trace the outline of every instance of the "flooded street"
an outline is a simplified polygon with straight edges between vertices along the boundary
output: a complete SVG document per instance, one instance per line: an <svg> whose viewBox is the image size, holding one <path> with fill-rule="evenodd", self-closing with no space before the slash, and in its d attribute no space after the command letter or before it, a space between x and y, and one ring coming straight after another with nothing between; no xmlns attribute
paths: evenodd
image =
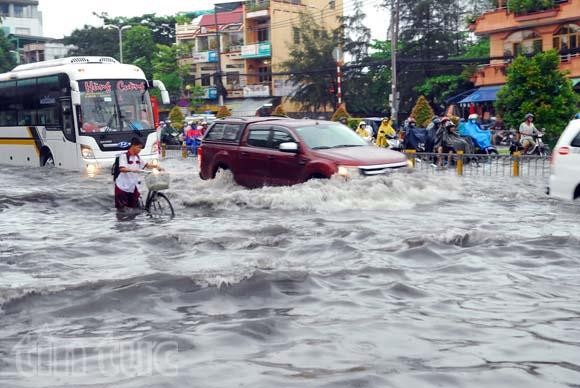
<svg viewBox="0 0 580 388"><path fill-rule="evenodd" d="M166 165L172 176L172 186L167 192L176 210L176 219L164 223L141 216L131 221L118 221L114 212L111 175L90 179L69 171L4 167L0 171L0 387L427 387L579 387L580 378L580 206L548 200L543 179L437 176L413 172L351 181L313 181L293 187L248 190L236 185L227 173L212 181L200 181L192 161L169 160Z"/></svg>

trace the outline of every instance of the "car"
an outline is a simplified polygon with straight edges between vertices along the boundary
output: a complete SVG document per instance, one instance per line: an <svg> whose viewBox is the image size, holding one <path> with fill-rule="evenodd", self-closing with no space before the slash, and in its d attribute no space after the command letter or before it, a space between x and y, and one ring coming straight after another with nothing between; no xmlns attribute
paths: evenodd
<svg viewBox="0 0 580 388"><path fill-rule="evenodd" d="M241 185L252 188L267 186L291 185L305 182L311 179L323 179L338 175L346 179L358 176L367 176L384 174L395 169L408 167L407 157L402 153L377 147L368 143L342 124L330 121L316 120L304 120L270 117L232 118L218 120L213 123L204 136L198 152L198 159L201 179L213 179L219 170L230 170L236 182Z"/></svg>
<svg viewBox="0 0 580 388"><path fill-rule="evenodd" d="M570 122L560 137L556 145L552 154L551 165L551 176L550 174L548 193L553 197L568 200L574 200L580 198L580 119L575 119Z"/></svg>

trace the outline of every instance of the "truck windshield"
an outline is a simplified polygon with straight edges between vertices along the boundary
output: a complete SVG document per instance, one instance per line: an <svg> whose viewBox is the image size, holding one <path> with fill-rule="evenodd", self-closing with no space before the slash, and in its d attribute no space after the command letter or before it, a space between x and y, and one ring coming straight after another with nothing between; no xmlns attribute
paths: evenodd
<svg viewBox="0 0 580 388"><path fill-rule="evenodd" d="M322 149L346 147L363 146L368 145L365 141L349 128L339 124L331 124L325 125L323 124L304 127L300 127L296 129L299 135L307 146L312 149Z"/></svg>
<svg viewBox="0 0 580 388"><path fill-rule="evenodd" d="M102 132L116 132L149 130L153 129L153 115L148 91L144 80L81 80L79 84L81 99L80 121L79 125L81 133Z"/></svg>

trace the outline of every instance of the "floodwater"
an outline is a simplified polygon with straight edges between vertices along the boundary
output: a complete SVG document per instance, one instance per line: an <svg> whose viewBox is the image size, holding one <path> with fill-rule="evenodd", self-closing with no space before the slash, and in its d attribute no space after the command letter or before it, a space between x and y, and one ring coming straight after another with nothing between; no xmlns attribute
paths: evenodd
<svg viewBox="0 0 580 388"><path fill-rule="evenodd" d="M168 161L173 183L168 192L178 216L167 223L142 216L121 222L114 215L111 176L88 178L66 171L2 167L0 175L0 387L513 387L580 387L580 206L546 199L543 180L486 177L464 178L407 173L350 181L315 181L293 187L247 190L236 185L227 173L212 181L199 181L193 162Z"/></svg>

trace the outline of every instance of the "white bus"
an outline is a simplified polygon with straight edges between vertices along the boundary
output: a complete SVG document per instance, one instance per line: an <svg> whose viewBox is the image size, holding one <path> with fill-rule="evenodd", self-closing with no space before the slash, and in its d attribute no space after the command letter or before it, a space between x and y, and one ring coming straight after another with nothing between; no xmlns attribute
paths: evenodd
<svg viewBox="0 0 580 388"><path fill-rule="evenodd" d="M133 137L141 138L145 146L141 154L144 161L158 157L158 138L155 126L155 119L148 89L157 86L161 91L163 103L169 103L168 93L160 81L147 81L142 70L133 65L121 64L111 57L70 57L18 66L11 71L0 75L0 164L27 166L52 166L82 171L92 175L111 166L116 155L126 149Z"/></svg>

